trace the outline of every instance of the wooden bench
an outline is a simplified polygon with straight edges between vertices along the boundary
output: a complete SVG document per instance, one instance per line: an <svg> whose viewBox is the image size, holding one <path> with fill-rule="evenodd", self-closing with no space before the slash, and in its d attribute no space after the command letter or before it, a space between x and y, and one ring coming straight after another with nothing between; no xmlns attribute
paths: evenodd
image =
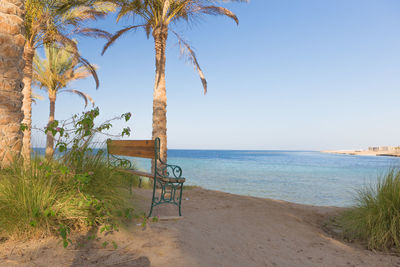
<svg viewBox="0 0 400 267"><path fill-rule="evenodd" d="M182 176L182 169L178 166L164 163L160 158L160 139L156 138L155 140L114 140L108 139L107 144L108 160L110 164L125 172L127 172L140 177L147 177L153 179L153 190L151 207L148 217L150 217L155 206L165 203L173 204L179 207L179 216L181 216L181 204L183 188L183 184L186 180ZM116 155L121 156L148 158L154 160L153 168L150 173L139 171L134 169L130 160L116 157ZM157 185L158 185L161 190L157 190ZM157 191L161 191L158 196Z"/></svg>

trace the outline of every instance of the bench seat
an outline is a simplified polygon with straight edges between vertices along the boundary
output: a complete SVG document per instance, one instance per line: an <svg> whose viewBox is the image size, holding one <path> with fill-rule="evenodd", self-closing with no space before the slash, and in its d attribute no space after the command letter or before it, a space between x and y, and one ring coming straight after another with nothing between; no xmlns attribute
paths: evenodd
<svg viewBox="0 0 400 267"><path fill-rule="evenodd" d="M121 169L120 171L126 172L135 175L143 177L147 177L149 178L154 179L154 174L149 173L141 171L130 169ZM178 178L164 177L159 176L158 178L161 180L165 182L176 183L184 183L186 179L182 177Z"/></svg>

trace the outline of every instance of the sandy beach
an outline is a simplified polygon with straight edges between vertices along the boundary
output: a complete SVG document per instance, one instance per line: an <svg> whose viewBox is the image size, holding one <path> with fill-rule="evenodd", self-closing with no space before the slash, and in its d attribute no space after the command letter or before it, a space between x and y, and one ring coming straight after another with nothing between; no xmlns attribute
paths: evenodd
<svg viewBox="0 0 400 267"><path fill-rule="evenodd" d="M400 157L400 153L398 152L389 150L385 151L379 151L361 150L325 150L320 152L324 153L339 154L351 155L370 156L385 156Z"/></svg>
<svg viewBox="0 0 400 267"><path fill-rule="evenodd" d="M349 244L336 240L323 230L324 223L341 209L333 207L320 207L295 204L281 201L236 195L197 188L184 191L183 212L184 219L148 223L144 228L136 222L128 227L123 228L98 240L87 241L87 235L78 238L85 241L86 245L74 246L63 249L57 238L47 238L36 241L17 242L9 241L0 244L0 266L207 266L400 266L400 257L366 250L360 245ZM151 190L135 189L134 198L138 208L147 211L150 203ZM156 208L155 215L166 216L178 215L175 207L161 206ZM116 250L111 245L113 240L118 246ZM106 241L110 244L104 248L101 244Z"/></svg>

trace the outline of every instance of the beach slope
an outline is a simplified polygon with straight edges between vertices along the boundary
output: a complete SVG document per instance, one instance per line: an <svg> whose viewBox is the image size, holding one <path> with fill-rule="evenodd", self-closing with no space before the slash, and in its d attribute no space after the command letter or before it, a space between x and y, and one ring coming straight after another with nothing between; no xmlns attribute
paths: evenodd
<svg viewBox="0 0 400 267"><path fill-rule="evenodd" d="M145 228L135 224L103 238L97 243L88 244L81 248L62 249L54 240L43 240L35 245L30 241L22 244L4 243L0 246L0 266L8 266L15 264L21 266L157 266L312 266L400 266L400 258L366 250L359 246L351 245L335 240L321 228L325 221L341 209L333 207L322 207L302 205L268 199L240 196L226 193L196 188L184 191L183 211L184 219L162 221L147 224ZM135 189L134 194L135 201L142 211L147 211L150 204L151 191ZM177 215L176 207L161 206L156 208L155 215L170 216ZM102 248L101 243L108 238L110 245L113 240L118 244L117 250Z"/></svg>

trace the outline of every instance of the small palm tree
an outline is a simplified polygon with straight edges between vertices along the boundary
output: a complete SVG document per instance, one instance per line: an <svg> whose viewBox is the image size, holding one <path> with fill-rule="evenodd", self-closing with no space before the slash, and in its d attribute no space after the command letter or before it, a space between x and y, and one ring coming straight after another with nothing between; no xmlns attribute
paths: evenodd
<svg viewBox="0 0 400 267"><path fill-rule="evenodd" d="M67 92L76 94L85 100L85 108L89 101L94 105L93 99L86 93L73 89L66 89L69 83L75 80L83 79L93 74L90 69L94 67L92 66L88 67L87 65L76 61L74 55L67 49L55 44L45 45L45 49L46 58L43 59L36 53L33 63L33 79L36 85L41 89L47 91L50 103L50 110L48 124L49 127L54 121L55 111L55 104L57 95L63 92ZM50 130L47 133L46 149L45 154L47 159L52 159L54 152L54 138Z"/></svg>
<svg viewBox="0 0 400 267"><path fill-rule="evenodd" d="M140 23L123 28L110 37L102 52L103 53L121 36L130 31L140 29L144 29L149 39L150 33L154 39L155 49L156 69L153 99L153 128L152 135L153 139L158 136L161 140L161 146L160 151L162 159L165 163L167 158L166 111L166 107L167 101L166 96L165 73L166 51L166 44L169 32L176 37L181 47L181 51L186 55L197 71L200 77L205 93L207 92L207 83L194 52L187 42L181 38L179 34L173 30L172 26L182 21L186 22L190 22L204 15L221 15L226 16L232 19L238 24L238 17L228 9L215 5L221 2L229 2L229 0L125 0L108 0L118 5L119 9L117 21L126 16L133 17L135 22ZM230 0L232 2L247 2L247 0Z"/></svg>
<svg viewBox="0 0 400 267"><path fill-rule="evenodd" d="M83 23L89 20L94 20L105 15L109 12L115 11L115 7L113 4L96 1L91 6L82 6L78 5L68 9L62 9L63 4L65 4L65 0L25 0L25 7L26 12L24 21L25 27L25 35L26 41L24 49L24 59L25 61L24 74L23 104L22 109L24 113L24 118L23 122L27 127L24 133L22 154L27 161L30 157L31 137L31 130L32 90L31 86L32 82L32 65L36 49L46 44L54 42L68 46L75 55L78 60L90 67L87 61L81 57L75 43L70 38L71 33L80 33L85 34L86 30ZM97 87L98 85L97 75L94 69L91 70L96 79Z"/></svg>

